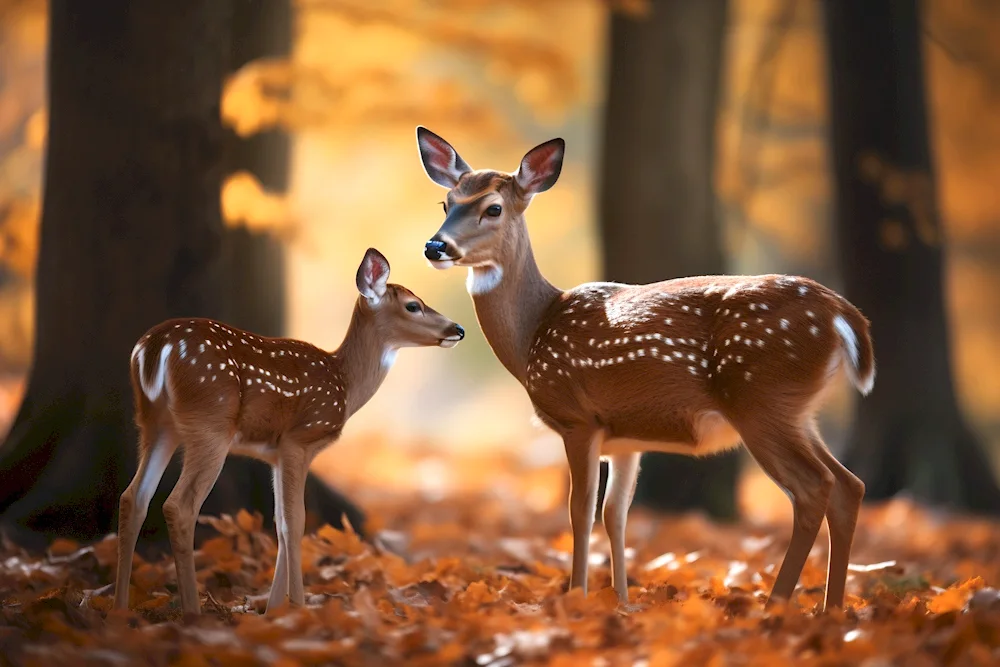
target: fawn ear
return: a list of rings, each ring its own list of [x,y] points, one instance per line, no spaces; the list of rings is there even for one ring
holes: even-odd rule
[[[565,150],[565,143],[563,139],[556,138],[539,145],[532,149],[523,157],[518,170],[515,175],[516,182],[526,194],[533,195],[546,191],[556,183],[561,172]]]
[[[418,147],[422,164],[427,174],[432,181],[441,186],[450,189],[454,187],[463,174],[472,171],[468,164],[462,159],[451,145],[441,137],[419,125],[416,130]]]
[[[359,293],[372,303],[376,303],[385,295],[390,269],[387,259],[376,248],[369,248],[366,253],[358,269],[356,276],[356,282]]]

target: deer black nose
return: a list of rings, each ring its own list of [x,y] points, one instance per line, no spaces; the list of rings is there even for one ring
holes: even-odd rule
[[[445,242],[437,240],[430,240],[425,245],[425,249],[424,253],[426,258],[430,260],[439,260],[444,252],[446,248]]]
[[[455,329],[458,335],[459,335],[459,340],[464,339],[465,331],[463,327],[459,324],[455,323]]]

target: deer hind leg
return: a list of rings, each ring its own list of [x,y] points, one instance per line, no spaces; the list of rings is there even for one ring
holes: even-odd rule
[[[740,429],[746,448],[769,477],[790,496],[793,507],[793,529],[791,538],[769,598],[787,599],[791,597],[821,526],[835,481],[834,475],[815,453],[808,433],[800,427],[787,425],[761,427],[751,423]]]
[[[826,595],[824,609],[842,606],[845,592],[847,571],[857,521],[865,491],[864,483],[836,459],[823,442],[814,424],[809,433],[810,440],[817,456],[833,475],[835,479],[826,513],[829,536],[829,559]]]
[[[570,481],[569,513],[573,537],[573,557],[570,584],[570,588],[581,587],[585,596],[587,593],[588,583],[587,579],[590,536],[593,528],[598,492],[600,451],[604,435],[603,431],[576,431],[564,434],[564,444],[569,465]]]
[[[305,511],[304,494],[310,459],[302,448],[295,444],[290,444],[279,453],[279,465],[282,489],[282,538],[285,549],[289,600],[292,605],[299,606],[304,605],[304,587],[302,566],[301,545],[305,530]]]
[[[281,474],[281,467],[280,462],[272,467],[275,509],[274,517],[278,548],[273,580],[266,608],[265,614],[271,613],[285,601],[288,595],[289,575],[287,564],[287,551],[288,547],[285,540],[287,529],[285,523],[285,507],[283,490],[284,486]]]
[[[609,478],[603,510],[603,519],[611,547],[612,585],[621,603],[628,602],[628,590],[625,554],[625,536],[628,512],[635,492],[641,455],[637,452],[613,455],[609,457]]]
[[[194,562],[194,529],[199,512],[222,470],[232,438],[219,433],[201,431],[189,434],[183,432],[184,456],[182,471],[175,487],[164,504],[163,508],[175,561],[183,612],[200,613],[200,608]]]
[[[118,540],[118,563],[114,606],[118,609],[128,609],[130,581],[133,557],[139,533],[146,517],[150,501],[177,447],[178,441],[171,427],[151,424],[141,430],[138,466],[136,474],[120,498]]]

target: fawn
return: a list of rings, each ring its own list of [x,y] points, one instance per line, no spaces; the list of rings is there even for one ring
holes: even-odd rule
[[[304,487],[309,465],[316,454],[339,437],[345,422],[373,396],[385,378],[401,346],[454,346],[464,337],[463,327],[431,309],[405,287],[388,283],[390,265],[382,254],[370,247],[355,276],[359,295],[344,341],[335,352],[326,352],[305,342],[284,338],[265,338],[207,319],[168,320],[150,329],[137,343],[131,355],[131,378],[140,437],[138,471],[120,499],[119,550],[115,608],[127,608],[133,552],[151,497],[177,447],[185,452],[180,478],[163,506],[175,563],[183,611],[200,612],[193,553],[193,538],[197,516],[230,453],[262,459],[273,467],[278,555],[265,614],[287,599],[299,607],[305,602],[300,549],[305,525]]]
[[[609,460],[610,474],[602,516],[611,544],[612,584],[621,603],[628,600],[624,533],[643,451],[654,451],[703,456],[743,445],[773,481],[790,495],[794,510],[793,534],[768,599],[791,597],[825,514],[830,542],[825,608],[842,606],[851,545],[865,485],[830,453],[819,434],[813,418],[838,369],[843,366],[855,387],[866,395],[874,385],[875,367],[868,320],[845,298],[807,278],[781,275],[689,277],[645,285],[593,282],[564,291],[547,282],[535,263],[524,215],[533,196],[551,188],[560,176],[565,148],[563,139],[553,139],[529,150],[514,173],[471,169],[448,142],[423,127],[417,127],[417,141],[423,168],[432,181],[447,189],[444,223],[425,245],[424,254],[434,268],[469,267],[467,284],[482,331],[500,362],[525,388],[539,419],[563,438],[571,479],[569,511],[574,543],[570,586],[587,590],[588,544],[594,521],[600,459]]]

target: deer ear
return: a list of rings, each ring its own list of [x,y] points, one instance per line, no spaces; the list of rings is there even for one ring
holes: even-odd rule
[[[468,164],[462,159],[451,145],[441,137],[421,126],[417,126],[417,140],[421,161],[426,173],[432,181],[441,186],[450,189],[454,187],[463,174],[472,171]]]
[[[546,191],[556,183],[561,172],[565,150],[565,143],[563,139],[556,138],[539,145],[532,149],[523,157],[518,170],[515,175],[516,182],[525,193],[532,195]]]
[[[387,259],[377,250],[369,247],[358,269],[356,276],[356,282],[359,293],[373,303],[377,303],[385,294],[390,268]]]

